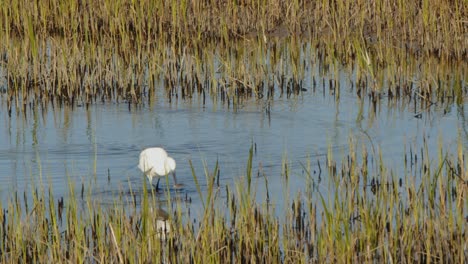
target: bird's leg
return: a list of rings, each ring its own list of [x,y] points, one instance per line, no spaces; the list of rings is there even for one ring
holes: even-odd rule
[[[159,187],[160,177],[158,177],[158,180],[156,186],[156,192],[159,192]]]

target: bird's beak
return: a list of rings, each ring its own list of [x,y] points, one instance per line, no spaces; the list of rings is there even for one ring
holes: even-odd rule
[[[172,173],[175,185],[176,184],[177,184],[176,176],[176,172],[175,171],[173,172]]]
[[[175,172],[171,173],[173,174],[174,182],[174,187],[177,189],[179,189],[183,188],[184,185],[182,184],[177,183],[176,177],[176,173]]]

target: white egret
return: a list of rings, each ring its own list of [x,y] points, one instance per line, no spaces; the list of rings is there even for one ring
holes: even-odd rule
[[[174,181],[174,185],[177,189],[181,185],[177,184],[175,169],[176,169],[176,163],[174,159],[168,156],[167,152],[162,148],[157,147],[153,148],[148,148],[143,150],[140,154],[139,159],[139,163],[138,167],[147,177],[151,185],[153,177],[158,177],[158,181],[156,185],[156,190],[160,189],[159,188],[159,184],[160,178],[172,173]]]

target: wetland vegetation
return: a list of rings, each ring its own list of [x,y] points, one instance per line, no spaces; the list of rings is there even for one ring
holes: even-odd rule
[[[468,104],[468,50],[468,6],[464,0],[438,1],[359,0],[355,1],[250,0],[94,1],[82,0],[50,1],[0,0],[0,110],[8,119],[20,124],[33,115],[32,146],[42,139],[36,125],[41,112],[44,128],[49,110],[59,114],[82,107],[90,108],[94,105],[125,104],[130,112],[152,111],[162,101],[167,105],[193,104],[236,113],[259,111],[268,119],[277,112],[278,100],[297,102],[307,94],[328,99],[337,106],[351,93],[358,112],[355,123],[384,118],[381,109],[397,109],[418,120],[435,112],[447,117],[456,108],[461,125],[451,124],[456,135],[448,147],[440,135],[435,148],[426,136],[415,142],[401,142],[400,154],[389,160],[385,150],[365,130],[360,137],[351,132],[343,152],[336,151],[333,142],[321,147],[322,153],[292,161],[286,155],[274,161],[280,170],[272,173],[256,158],[257,144],[241,145],[242,172],[231,183],[223,181],[224,164],[210,160],[200,169],[189,160],[177,163],[187,168],[192,185],[189,196],[166,187],[164,194],[155,194],[141,176],[142,187],[129,182],[115,194],[107,204],[100,202],[94,194],[97,188],[90,179],[78,184],[66,171],[67,195],[59,196],[41,173],[30,172],[30,182],[1,200],[0,225],[0,260],[5,262],[192,263],[248,262],[261,263],[346,263],[353,262],[426,263],[435,262],[468,263],[467,223],[468,219],[468,163],[466,157],[468,137],[465,109]],[[159,224],[161,207],[168,212],[169,233]],[[91,138],[95,160],[99,152],[96,137],[87,127],[85,136]],[[275,180],[282,188],[279,194],[271,192]],[[302,189],[291,191],[290,184],[301,181]],[[10,129],[2,129],[1,137],[14,137]],[[96,178],[96,163],[88,178]],[[25,147],[18,135],[15,144]],[[37,164],[42,164],[35,148]],[[13,126],[7,119],[1,125]]]
[[[131,196],[120,195],[111,205],[102,206],[89,195],[91,191],[76,195],[71,185],[69,198],[56,200],[51,190],[41,184],[32,188],[32,194],[15,194],[5,206],[0,216],[1,262],[47,262],[52,259],[56,261],[141,263],[156,262],[181,263],[257,262],[266,263],[380,262],[413,263],[445,262],[462,263],[466,261],[466,198],[468,187],[466,176],[467,166],[461,144],[456,155],[449,154],[441,147],[437,150],[439,157],[436,162],[428,159],[428,148],[424,147],[418,151],[405,153],[403,165],[410,173],[399,176],[381,160],[381,149],[374,153],[360,147],[351,138],[349,151],[339,165],[330,156],[326,167],[330,180],[325,192],[316,188],[321,177],[310,168],[311,159],[303,164],[306,176],[306,193],[288,194],[287,187],[281,198],[268,192],[268,178],[252,170],[253,145],[248,156],[245,175],[232,186],[220,186],[216,179],[220,167],[206,168],[207,190],[203,194],[200,185],[196,184],[203,211],[183,214],[182,210],[190,201],[181,199],[173,201],[167,188],[166,197],[167,207],[170,213],[170,232],[163,236],[167,227],[158,224],[159,217],[154,213],[161,205],[160,197],[145,188]],[[255,182],[267,185],[261,202],[255,201]],[[286,187],[292,180],[288,167],[284,165],[281,180]],[[289,205],[277,214],[276,201],[284,198]],[[32,195],[32,204],[24,203]],[[193,172],[194,180],[198,183],[197,174]]]
[[[464,1],[441,1],[430,4],[428,0],[412,3],[401,1],[265,1],[50,1],[16,1],[2,1],[0,28],[2,35],[0,48],[4,87],[2,91],[7,93],[7,101],[19,108],[31,102],[46,103],[56,100],[60,103],[88,103],[111,100],[139,103],[146,98],[151,99],[151,93],[163,84],[169,97],[190,96],[195,92],[223,98],[232,103],[234,95],[261,96],[276,88],[300,91],[305,64],[303,53],[313,50],[319,60],[324,60],[325,67],[335,62],[357,68],[354,88],[363,96],[369,93],[375,98],[385,91],[390,97],[415,96],[427,102],[444,97],[452,97],[461,102],[466,91],[463,82],[466,73],[467,41],[467,8]],[[330,80],[331,88],[340,85],[338,80]]]

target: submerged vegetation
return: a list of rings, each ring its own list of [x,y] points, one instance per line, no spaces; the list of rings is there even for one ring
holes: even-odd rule
[[[468,8],[463,0],[430,2],[426,0],[417,2],[393,1],[285,1],[281,0],[267,1],[89,1],[34,1],[0,1],[0,78],[0,89],[7,99],[9,112],[15,105],[19,110],[30,104],[66,103],[74,105],[113,100],[139,104],[153,99],[158,90],[164,90],[168,99],[189,98],[195,94],[219,99],[228,105],[237,103],[240,97],[262,98],[278,90],[290,94],[299,93],[316,85],[329,88],[339,94],[341,84],[333,77],[334,67],[346,64],[357,76],[351,83],[360,97],[368,95],[375,101],[386,95],[391,99],[404,97],[415,98],[427,104],[440,100],[451,100],[462,104],[466,98],[466,85],[468,34],[467,20]],[[310,75],[310,68],[319,65],[328,78]]]
[[[305,182],[302,192],[290,196],[287,187],[293,176],[286,165],[280,177],[283,182],[283,195],[268,196],[268,179],[274,175],[255,176],[253,150],[248,156],[246,174],[238,179],[235,188],[219,185],[216,178],[220,170],[217,163],[210,173],[206,168],[206,187],[199,186],[195,170],[193,175],[203,208],[200,212],[191,214],[184,199],[172,199],[173,203],[160,202],[160,197],[144,188],[142,193],[130,191],[130,195],[122,195],[109,205],[100,204],[90,193],[78,198],[70,184],[70,197],[56,201],[51,191],[39,184],[31,194],[13,196],[0,214],[0,259],[4,262],[49,262],[58,261],[112,263],[218,263],[222,262],[287,263],[362,262],[421,263],[436,262],[465,263],[468,259],[466,230],[467,220],[468,166],[462,144],[458,145],[457,155],[450,155],[440,145],[437,160],[430,160],[426,146],[417,151],[411,147],[402,160],[404,174],[400,175],[382,162],[380,150],[368,151],[364,145],[358,147],[351,137],[348,152],[339,163],[328,156],[326,169],[327,181],[320,182],[320,176],[311,168],[311,159],[304,161],[305,178],[295,179]],[[264,181],[267,189],[262,199],[255,199],[256,186]],[[169,209],[167,226],[160,224],[161,205]],[[280,209],[276,207],[278,200],[289,206]]]

